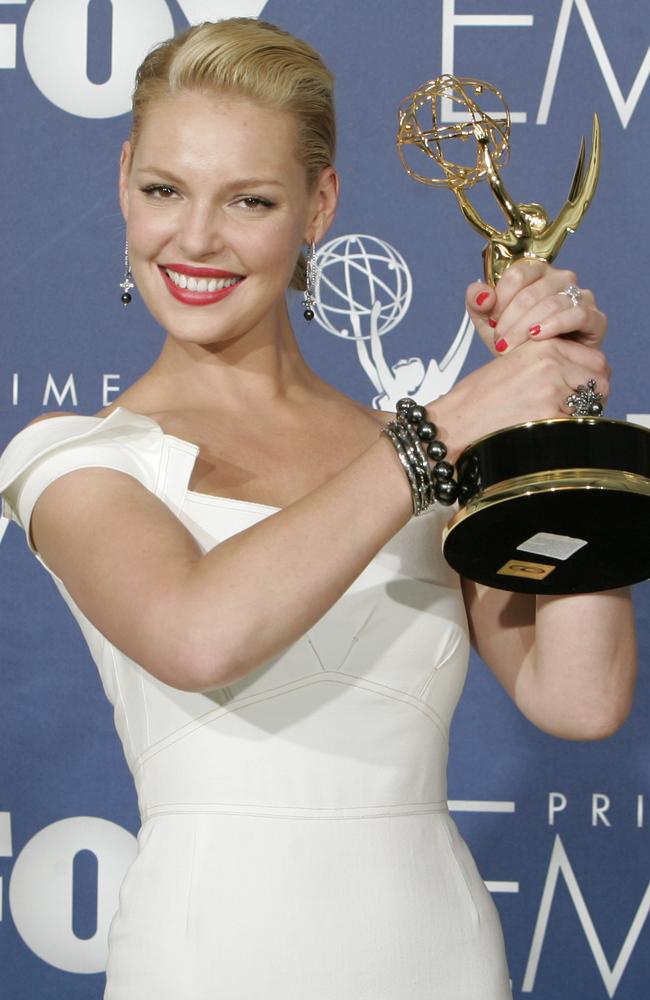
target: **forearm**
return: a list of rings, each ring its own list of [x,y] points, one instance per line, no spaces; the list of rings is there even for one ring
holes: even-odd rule
[[[321,486],[287,508],[227,540],[196,561],[184,584],[181,614],[195,638],[194,662],[197,688],[231,683],[283,649],[313,626],[351,584],[380,549],[412,516],[412,502],[407,479],[390,442],[384,435],[359,458]]]

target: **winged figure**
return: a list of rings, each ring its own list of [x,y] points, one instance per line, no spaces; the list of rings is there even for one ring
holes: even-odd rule
[[[489,147],[489,133],[480,123],[476,123],[474,130],[485,172],[493,192],[509,224],[505,230],[500,231],[483,220],[461,187],[453,187],[454,192],[465,218],[488,242],[483,252],[485,277],[493,286],[511,263],[522,258],[536,258],[550,262],[556,257],[568,233],[575,232],[591,202],[598,182],[600,166],[600,126],[598,116],[594,114],[590,157],[585,167],[585,141],[582,137],[578,161],[568,197],[556,218],[551,220],[543,206],[537,203],[517,203],[510,196],[494,163]]]

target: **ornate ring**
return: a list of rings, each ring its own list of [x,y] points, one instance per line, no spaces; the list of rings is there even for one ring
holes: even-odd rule
[[[582,291],[577,285],[570,285],[563,291],[558,294],[570,297],[571,301],[573,307],[578,307],[582,295]]]
[[[589,379],[586,386],[581,384],[566,398],[566,405],[573,410],[572,416],[577,417],[589,416],[593,417],[597,417],[601,415],[603,411],[603,404],[602,406],[603,395],[597,392],[597,383],[595,379]]]

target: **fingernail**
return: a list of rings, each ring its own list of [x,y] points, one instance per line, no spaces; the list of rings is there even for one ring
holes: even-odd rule
[[[507,350],[508,344],[505,339],[501,338],[495,343],[495,348],[497,352],[502,353]]]
[[[541,325],[539,324],[535,324],[529,328],[529,334],[532,336],[538,336],[541,331]]]
[[[494,329],[497,325],[497,321],[490,317],[488,321],[489,326]]]
[[[483,291],[477,295],[476,300],[475,299],[477,305],[482,305],[484,301],[488,298],[490,293],[487,291]]]

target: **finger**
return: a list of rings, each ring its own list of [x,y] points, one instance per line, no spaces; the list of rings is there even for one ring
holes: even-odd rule
[[[570,278],[575,276],[570,271],[557,271],[543,262],[537,262],[540,267],[529,266],[527,276],[538,274],[536,280],[524,284],[519,287],[501,313],[495,331],[495,342],[505,338],[509,349],[519,346],[527,339],[533,328],[540,326],[554,311],[559,311],[571,305],[571,299],[562,294]],[[514,265],[506,274],[500,285],[514,268]],[[523,270],[518,268],[519,275]],[[512,281],[510,287],[512,291]]]
[[[496,301],[496,293],[493,287],[484,282],[477,281],[470,284],[466,292],[466,309],[479,335],[488,348],[493,351],[493,343],[492,330],[495,323],[491,317]]]
[[[561,412],[570,416],[576,416],[576,411],[575,402],[573,398],[578,392],[578,390],[586,386],[588,380],[584,380],[574,385],[570,386],[567,393],[563,397],[561,405]],[[602,382],[595,379],[594,391],[601,397],[599,401],[604,410],[609,396],[610,388],[609,382]]]
[[[523,344],[528,338],[528,329],[531,324],[525,325],[525,318],[534,312],[540,313],[540,304],[560,287],[552,269],[546,262],[538,260],[520,261],[508,268],[497,287],[497,303],[495,312],[497,319],[493,331],[494,350],[500,355]]]
[[[540,320],[529,327],[528,334],[540,341],[556,337],[567,337],[589,346],[596,347],[603,341],[607,330],[607,316],[597,308],[586,304],[587,299],[583,298],[578,306],[551,310],[544,315],[545,310],[540,313]]]
[[[507,268],[496,287],[497,301],[496,310],[499,317],[503,316],[506,310],[516,296],[524,290],[545,276],[552,270],[547,263],[535,258],[525,258],[517,261]]]
[[[511,312],[512,325],[508,325],[505,317],[499,321],[495,335],[506,339],[510,347],[516,347],[530,337],[541,339],[563,335],[573,335],[575,339],[596,346],[604,337],[607,323],[605,315],[595,307],[593,295],[587,290],[575,308],[570,299],[559,293],[544,296],[534,302],[532,289],[522,293],[526,298],[526,302],[520,300],[521,313]],[[533,303],[529,308],[525,309],[528,300]]]

